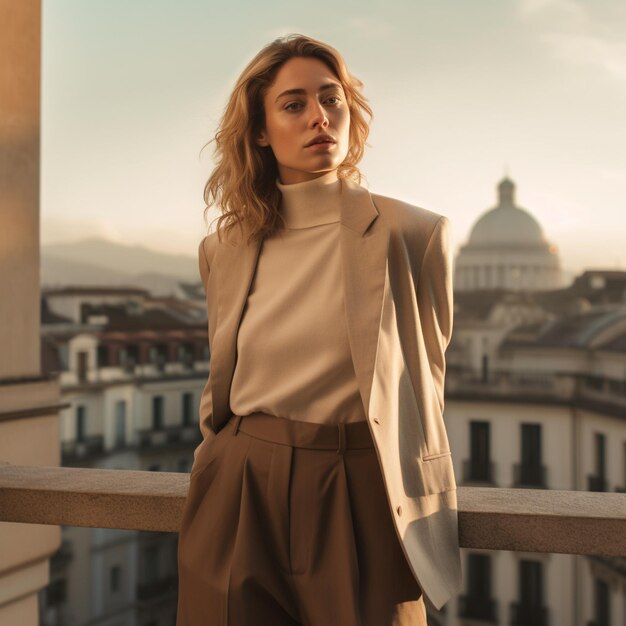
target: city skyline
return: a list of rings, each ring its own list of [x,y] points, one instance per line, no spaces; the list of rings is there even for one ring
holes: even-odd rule
[[[622,212],[626,203],[626,132],[622,113],[626,108],[626,48],[619,36],[626,26],[626,9],[615,1],[601,0],[592,6],[571,0],[522,0],[505,3],[395,3],[388,10],[379,2],[335,6],[322,1],[315,13],[276,1],[270,10],[245,2],[210,6],[189,0],[178,4],[138,1],[131,4],[60,0],[42,5],[42,112],[41,239],[43,244],[100,235],[124,244],[140,244],[170,253],[194,255],[204,233],[202,191],[212,166],[211,147],[201,149],[210,140],[236,77],[256,51],[277,36],[297,31],[331,43],[343,53],[351,71],[362,80],[375,115],[361,168],[370,189],[446,215],[451,219],[454,252],[466,242],[473,223],[496,202],[496,184],[507,174],[516,184],[517,204],[531,212],[542,226],[547,239],[558,247],[564,269],[575,273],[587,268],[624,269]]]

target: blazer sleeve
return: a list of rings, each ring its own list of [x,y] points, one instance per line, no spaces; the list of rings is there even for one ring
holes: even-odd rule
[[[211,384],[211,374],[209,368],[209,375],[201,395],[199,406],[199,425],[203,440],[200,444],[194,451],[194,462],[201,446],[206,442],[216,436],[210,426],[212,422],[213,412]],[[210,272],[210,267],[205,253],[204,244],[205,238],[199,243],[198,254],[199,271],[204,289],[207,303],[207,312],[208,314],[208,295],[207,284]],[[209,316],[207,315],[207,332],[209,329]]]
[[[453,327],[453,311],[452,254],[450,240],[450,220],[445,216],[441,216],[431,234],[423,258],[418,283],[417,297],[421,324],[431,373],[435,389],[442,413],[444,408],[444,386],[446,369],[445,352],[451,339]]]

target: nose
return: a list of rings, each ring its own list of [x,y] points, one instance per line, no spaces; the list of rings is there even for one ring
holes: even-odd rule
[[[320,125],[325,128],[329,125],[329,121],[324,108],[319,102],[314,102],[312,109],[311,124],[314,128],[316,125]]]

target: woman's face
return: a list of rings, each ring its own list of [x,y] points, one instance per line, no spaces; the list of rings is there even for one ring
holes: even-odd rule
[[[346,157],[349,146],[350,115],[344,91],[338,79],[325,63],[316,58],[295,57],[290,59],[282,65],[264,98],[265,127],[256,138],[259,146],[270,146],[277,161],[280,183],[291,184],[316,178],[338,167]],[[330,135],[335,143],[325,143],[310,147],[309,142],[322,134]]]

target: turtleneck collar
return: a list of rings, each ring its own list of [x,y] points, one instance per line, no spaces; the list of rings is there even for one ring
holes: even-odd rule
[[[312,180],[291,184],[282,184],[277,177],[276,184],[282,195],[281,205],[280,209],[288,229],[297,229],[338,222],[340,221],[341,196],[342,184],[335,169]]]

